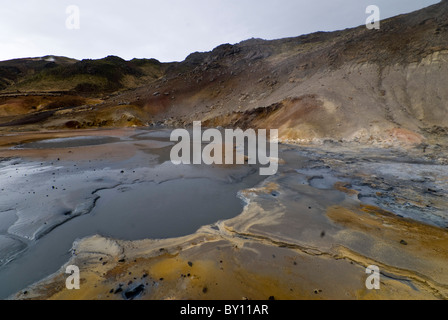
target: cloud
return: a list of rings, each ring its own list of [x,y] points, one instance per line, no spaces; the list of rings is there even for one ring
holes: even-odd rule
[[[3,1],[0,13],[0,60],[30,56],[59,55],[77,58],[99,58],[112,54],[128,59],[136,57],[156,58],[162,61],[181,61],[191,52],[210,50],[222,43],[235,43],[253,37],[271,39],[296,36],[317,31],[331,31],[364,24],[366,18],[365,9],[372,1],[360,0],[278,0],[152,0],[148,1],[134,0],[119,1],[113,0],[105,2],[81,0],[23,0],[19,1]],[[381,8],[382,19],[411,11],[439,2],[435,0],[376,0],[376,5]],[[67,18],[66,9],[70,4],[80,7],[81,28],[77,30],[67,30],[65,22]]]

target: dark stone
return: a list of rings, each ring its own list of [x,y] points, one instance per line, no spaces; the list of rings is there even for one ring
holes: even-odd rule
[[[269,299],[270,301],[274,301],[275,299],[275,297],[274,296],[270,296]]]
[[[124,293],[124,297],[128,300],[132,300],[139,296],[141,294],[142,294],[145,288],[146,287],[142,284],[135,288]]]
[[[193,263],[192,262],[188,262],[188,264],[191,268],[193,265]]]
[[[400,243],[401,244],[406,246],[407,245],[409,244],[404,240],[401,240]]]

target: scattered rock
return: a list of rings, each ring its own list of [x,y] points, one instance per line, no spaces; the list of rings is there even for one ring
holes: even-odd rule
[[[140,295],[144,292],[145,287],[143,284],[131,290],[125,292],[124,295],[125,299],[128,300],[132,300],[139,296]]]

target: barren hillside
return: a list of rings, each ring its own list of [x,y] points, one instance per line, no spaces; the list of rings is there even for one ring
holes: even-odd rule
[[[293,38],[270,41],[251,39],[235,45],[226,44],[206,53],[192,53],[184,62],[163,64],[155,60],[139,60],[125,61],[116,57],[109,57],[105,59],[76,61],[64,58],[16,60],[0,63],[0,83],[3,89],[0,98],[0,126],[6,131],[72,128],[85,128],[153,125],[188,126],[195,120],[202,120],[209,126],[280,128],[280,139],[304,142],[327,140],[387,144],[421,144],[439,142],[448,134],[447,114],[448,108],[447,76],[448,72],[448,1],[444,0],[439,4],[408,14],[382,21],[381,30],[368,30],[365,26],[328,33],[320,32]]]

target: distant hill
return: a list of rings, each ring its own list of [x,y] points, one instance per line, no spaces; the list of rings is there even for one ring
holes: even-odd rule
[[[158,79],[163,73],[163,65],[155,59],[135,59],[131,61],[126,61],[118,57],[112,56],[97,60],[84,60],[80,61],[63,57],[47,56],[40,58],[19,59],[0,62],[0,93],[60,91],[69,91],[77,93],[86,93],[95,94],[108,93],[123,89],[135,87]]]

